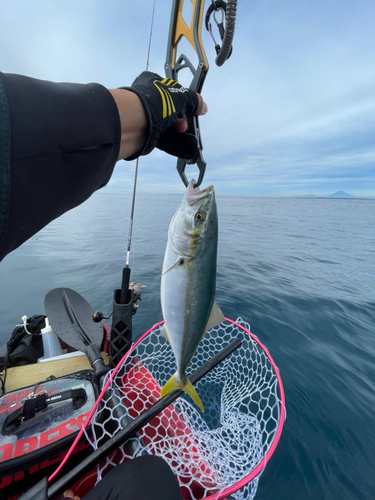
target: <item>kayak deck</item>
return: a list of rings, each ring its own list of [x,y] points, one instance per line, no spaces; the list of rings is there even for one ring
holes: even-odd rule
[[[80,371],[87,370],[93,370],[85,354],[69,358],[56,359],[49,361],[22,366],[7,368],[6,372],[5,387],[5,392],[11,392],[46,379],[52,375],[58,378]],[[108,363],[108,355],[102,351],[102,356],[106,365]]]

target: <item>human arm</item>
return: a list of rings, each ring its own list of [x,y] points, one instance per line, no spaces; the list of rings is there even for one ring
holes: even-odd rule
[[[146,154],[145,145],[149,147],[152,125],[139,96],[133,91],[126,89],[109,90],[98,84],[53,83],[17,75],[0,74],[0,260],[54,219],[85,201],[94,192],[108,183],[117,160]],[[176,116],[174,123],[177,131],[183,132],[186,126],[185,120]],[[204,115],[205,109],[203,101],[199,96],[196,112]],[[185,134],[180,134],[168,144],[178,141]]]
[[[108,183],[119,155],[121,134],[120,121],[116,105],[110,93],[103,86],[96,84],[53,83],[17,75],[0,74],[3,90],[3,100],[8,110],[8,127],[10,133],[8,166],[4,165],[1,179],[0,204],[3,208],[2,218],[2,231],[0,235],[0,260],[54,219],[83,202],[96,190]],[[7,156],[3,148],[0,152],[1,157]]]

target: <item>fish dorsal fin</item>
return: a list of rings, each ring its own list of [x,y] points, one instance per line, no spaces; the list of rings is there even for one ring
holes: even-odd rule
[[[209,317],[205,328],[205,332],[213,328],[225,320],[225,317],[219,306],[215,300],[212,307],[211,312]]]
[[[170,344],[170,342],[167,332],[165,325],[166,324],[164,324],[161,330],[163,334],[168,341]]]
[[[162,276],[163,276],[172,270],[184,264],[188,259],[182,257],[177,260],[177,261],[174,265],[162,274]]]

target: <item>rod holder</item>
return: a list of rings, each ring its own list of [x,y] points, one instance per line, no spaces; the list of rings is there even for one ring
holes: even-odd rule
[[[110,364],[112,367],[116,366],[132,345],[132,325],[133,303],[133,290],[129,290],[129,301],[123,305],[121,302],[121,289],[114,290],[113,309],[112,324],[110,338]]]

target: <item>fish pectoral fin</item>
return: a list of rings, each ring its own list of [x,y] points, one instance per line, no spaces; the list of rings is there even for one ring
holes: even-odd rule
[[[163,276],[172,270],[182,265],[189,260],[189,259],[182,257],[181,257],[173,266],[163,273],[162,272],[162,276]]]
[[[209,317],[204,331],[205,333],[209,330],[213,328],[225,320],[225,317],[219,306],[215,300],[211,310],[210,316]]]
[[[191,398],[195,404],[199,407],[202,412],[204,412],[204,408],[202,403],[198,395],[190,381],[187,377],[182,384],[179,384],[176,379],[176,374],[169,379],[163,387],[161,391],[160,397],[162,397],[173,391],[173,390],[180,389],[187,393]]]

